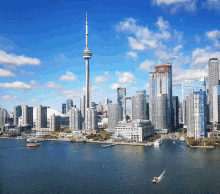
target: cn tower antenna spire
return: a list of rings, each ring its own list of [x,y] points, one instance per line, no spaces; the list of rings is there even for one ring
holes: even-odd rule
[[[86,47],[84,51],[83,52],[83,58],[85,59],[86,63],[86,96],[85,94],[86,98],[86,104],[85,108],[90,108],[91,101],[91,97],[90,94],[91,96],[90,80],[89,62],[89,58],[90,60],[92,56],[92,54],[88,47],[88,26],[87,15],[87,11],[86,13],[86,34],[85,32],[86,38]]]
[[[86,50],[88,50],[88,26],[87,15],[87,11],[86,13]]]

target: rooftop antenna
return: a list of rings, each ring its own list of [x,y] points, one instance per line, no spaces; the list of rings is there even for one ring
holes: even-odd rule
[[[164,60],[171,58],[178,58],[178,56],[172,56],[168,57],[162,57],[157,59],[162,60],[164,66]]]

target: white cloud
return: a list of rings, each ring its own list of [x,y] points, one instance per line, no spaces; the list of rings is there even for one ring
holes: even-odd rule
[[[206,2],[202,3],[202,8],[203,8],[211,10],[219,10],[220,8],[220,1],[218,0],[206,0]]]
[[[116,26],[116,30],[119,31],[128,31],[132,33],[135,33],[137,31],[138,27],[136,25],[136,20],[133,18],[128,18],[124,21],[122,21]]]
[[[52,81],[48,81],[46,84],[48,88],[55,89],[64,89],[63,86]]]
[[[104,76],[99,76],[95,77],[95,83],[105,83],[106,81],[110,81],[111,77],[107,71],[106,73],[105,71]]]
[[[134,75],[129,72],[121,73],[117,71],[116,70],[116,74],[117,74],[119,78],[118,82],[120,83],[127,84],[132,84],[136,83],[137,78],[135,77],[134,76]]]
[[[14,75],[13,73],[9,71],[4,69],[0,69],[0,76],[3,77],[15,77],[15,73]]]
[[[32,89],[31,86],[22,82],[16,81],[17,82],[9,83],[0,83],[0,87],[13,88],[21,89],[25,89],[29,90]]]
[[[135,24],[137,23],[135,19],[133,18],[129,18],[124,21],[119,23],[117,26],[117,31],[126,33],[131,34],[134,36],[129,36],[127,37],[129,44],[130,48],[134,50],[141,50],[139,51],[148,50],[153,48],[155,49],[159,47],[164,47],[164,45],[158,40],[162,40],[166,41],[170,39],[171,38],[171,34],[168,30],[170,29],[168,21],[164,21],[162,17],[158,17],[158,22],[157,20],[156,24],[159,28],[159,30],[157,31],[149,30],[147,26],[142,26]]]
[[[207,65],[210,58],[220,58],[220,52],[214,52],[210,50],[210,47],[207,47],[203,49],[196,48],[198,49],[195,49],[192,53],[192,59],[191,66],[189,67],[193,68],[197,68],[200,69],[205,67]]]
[[[21,99],[19,97],[11,95],[7,95],[3,96],[3,99],[6,101],[20,101]]]
[[[79,99],[80,98],[82,94],[82,90],[65,90],[61,93],[64,95],[68,96],[70,98],[75,99]]]
[[[191,1],[189,0],[154,0],[154,2],[158,5],[165,4],[166,5],[170,5],[176,3],[182,3]]]
[[[133,50],[145,50],[145,48],[146,48],[144,44],[139,42],[135,39],[132,37],[128,37],[128,39],[130,46]]]
[[[146,60],[140,64],[139,69],[140,70],[148,72],[152,71],[152,67],[156,65],[154,61],[150,61]]]
[[[145,91],[146,90],[149,90],[149,86],[150,87],[149,83],[146,83],[144,86]]]
[[[155,48],[159,45],[157,45],[157,41],[155,40],[148,40],[142,39],[141,42],[145,44],[151,48]]]
[[[158,22],[157,20],[156,24],[159,28],[161,30],[165,30],[169,28],[169,22],[168,21],[164,21],[163,18],[164,17],[158,17]]]
[[[199,36],[195,36],[195,39],[198,44],[200,43],[201,38]]]
[[[24,56],[18,56],[14,54],[7,54],[5,51],[1,50],[0,53],[0,64],[9,64],[21,66],[22,65],[40,65],[41,63],[41,61],[40,60],[36,58],[32,58]]]
[[[32,102],[40,102],[40,100],[36,99],[31,99]]]
[[[33,75],[35,73],[31,72],[27,72],[23,70],[20,70],[20,73],[26,75]]]
[[[137,52],[127,52],[129,53],[125,54],[133,60],[137,61],[138,59],[138,57]]]
[[[114,90],[120,87],[121,85],[117,83],[115,83],[111,85],[110,88]]]
[[[170,13],[176,13],[178,9],[182,7],[187,11],[195,11],[196,9],[196,0],[154,0],[152,1],[154,5],[160,6],[165,9],[170,8]],[[168,9],[167,12],[169,11]]]
[[[179,71],[175,72],[177,73],[173,75],[173,85],[181,85],[183,81],[187,80],[188,79],[197,79],[208,76],[208,73],[207,68],[205,69],[189,69],[185,70],[183,69],[179,69]]]
[[[62,62],[66,60],[66,56],[62,54],[59,54],[59,55],[55,57],[55,61],[57,64]]]
[[[68,81],[66,80],[70,81],[74,81],[77,80],[77,77],[71,72],[67,71],[66,74],[67,75],[63,75],[58,79],[61,81]]]
[[[31,81],[31,85],[38,85],[38,83],[36,81],[32,80]]]
[[[179,51],[179,50],[183,48],[183,46],[181,45],[176,46],[173,50],[174,54],[176,55]]]
[[[218,39],[220,38],[220,31],[216,30],[211,31],[207,32],[206,31],[206,36],[210,39],[214,41],[215,44],[213,44],[217,47],[220,47],[220,44]]]
[[[220,37],[220,31],[218,30],[211,30],[213,31],[206,32],[206,35],[210,38],[215,39]]]

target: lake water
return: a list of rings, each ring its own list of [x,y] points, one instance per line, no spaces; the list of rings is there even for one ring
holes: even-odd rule
[[[201,149],[190,149],[186,143],[178,141],[174,145],[172,140],[165,140],[161,146],[157,148],[153,147],[139,146],[118,145],[107,148],[102,148],[101,144],[91,143],[76,143],[53,141],[47,141],[41,142],[39,147],[35,148],[27,148],[25,140],[16,140],[0,139],[0,193],[18,194],[47,193],[59,194],[64,193],[105,193],[103,194],[113,193],[205,193],[209,194],[214,193],[220,193],[220,149],[209,150]],[[166,169],[164,177],[160,182],[155,184],[151,182],[154,176],[158,176]]]

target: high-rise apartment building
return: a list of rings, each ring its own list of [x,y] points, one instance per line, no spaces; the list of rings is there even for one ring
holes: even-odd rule
[[[117,127],[119,120],[119,105],[116,101],[116,103],[112,103],[108,104],[108,129],[110,130],[114,130],[115,128],[116,127]]]
[[[14,106],[14,124],[18,125],[18,119],[21,115],[22,117],[22,109],[21,105],[16,105],[18,106]]]
[[[108,111],[109,98],[108,100],[108,98],[104,98],[102,101],[103,111]]]
[[[174,96],[172,97],[173,101],[173,130],[177,130],[179,127],[179,101],[178,96]]]
[[[182,106],[182,102],[179,102],[179,123],[183,123],[183,115]]]
[[[0,131],[3,131],[4,129],[5,124],[7,124],[7,111],[5,109],[1,109],[0,107]]]
[[[69,120],[69,129],[74,131],[81,130],[81,117],[80,110],[77,108],[73,108],[68,112]]]
[[[187,121],[188,125],[187,128],[187,136],[189,137],[193,137],[196,139],[198,139],[206,137],[206,131],[207,121],[206,108],[205,103],[206,105],[206,96],[205,91],[202,91],[202,89],[194,89],[187,97]]]
[[[62,103],[62,114],[66,114],[66,103]]]
[[[45,106],[39,105],[38,107],[37,105],[36,114],[36,130],[39,131],[42,129],[40,128],[47,128],[47,107]]]
[[[136,95],[134,96],[132,96],[132,120],[145,120],[147,119],[146,112],[147,112],[146,109],[147,108],[146,105],[146,96],[145,94],[141,92],[142,93],[136,93]]]
[[[213,86],[213,122],[220,122],[220,85],[215,85],[217,86]]]
[[[22,105],[22,116],[21,120],[22,118],[21,125],[24,126],[29,126],[33,127],[33,107],[29,107],[26,105]]]
[[[50,118],[50,131],[59,131],[60,130],[61,120],[60,116],[56,116],[55,113],[53,113]]]
[[[85,130],[91,130],[89,131],[94,130],[98,130],[98,126],[97,111],[95,109],[91,108],[87,108],[86,110],[85,123]]]
[[[73,101],[74,100],[68,99],[66,103],[66,113],[68,113],[68,112],[73,106]]]
[[[213,86],[214,86],[218,85],[219,81],[219,68],[218,59],[216,58],[212,58],[209,60],[208,67],[208,72],[209,88],[209,118],[210,122],[213,122],[213,110],[214,112],[213,107]]]
[[[165,129],[172,130],[172,117],[173,117],[172,113],[173,109],[172,102],[172,66],[169,62],[167,64],[155,66],[154,68],[154,72],[150,72],[150,84],[149,103],[150,119],[155,127],[155,129],[163,129],[161,126],[165,127],[163,128]],[[160,107],[165,108],[168,110],[161,110],[161,108],[156,106],[162,106]],[[164,117],[159,119],[159,115],[163,115],[163,116]],[[166,116],[162,114],[165,112],[168,114]],[[167,119],[167,121],[163,121],[160,119]],[[158,120],[160,121],[161,125],[158,124]],[[161,104],[162,102],[166,104]]]
[[[204,92],[206,89],[206,84],[207,86],[206,79],[204,77],[200,79],[185,80],[182,84],[182,102],[183,120],[184,128],[188,127],[187,126],[187,118],[186,120],[187,116],[186,113],[187,111],[186,96],[188,96],[192,90],[193,91],[195,89],[202,89]]]
[[[122,101],[123,103],[123,99],[126,95],[126,87],[124,86],[119,86],[121,87],[117,88],[117,101],[119,104],[119,106],[123,106]]]

